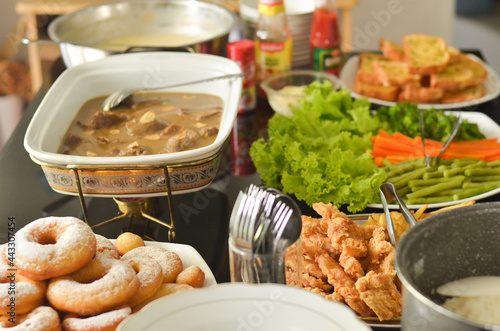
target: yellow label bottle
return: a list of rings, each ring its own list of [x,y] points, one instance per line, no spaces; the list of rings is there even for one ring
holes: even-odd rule
[[[255,50],[256,76],[258,84],[269,75],[290,70],[292,62],[292,36],[289,30],[283,0],[259,0],[259,19],[255,35]],[[259,95],[265,97],[265,93],[259,88]]]

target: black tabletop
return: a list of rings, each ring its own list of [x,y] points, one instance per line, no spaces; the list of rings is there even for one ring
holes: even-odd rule
[[[229,282],[227,252],[228,222],[234,200],[239,190],[243,190],[252,183],[260,184],[260,178],[248,163],[238,146],[229,145],[225,154],[217,177],[211,185],[204,189],[193,193],[172,196],[173,213],[177,228],[175,242],[191,245],[201,254],[213,272],[218,282]],[[37,218],[48,216],[73,216],[83,219],[83,212],[79,197],[63,195],[52,190],[49,186],[40,167],[31,160],[23,145],[24,136],[30,121],[47,90],[42,88],[36,95],[25,111],[21,120],[9,140],[0,153],[0,243],[7,242],[9,220],[15,220],[17,230]],[[235,134],[247,138],[239,143],[248,145],[254,139],[265,134],[266,122],[272,114],[266,101],[261,100],[255,113],[239,114],[235,126]],[[149,236],[161,241],[168,241],[167,229],[155,224],[146,226],[145,222],[139,219],[132,222],[125,220],[98,228],[94,231],[109,238],[114,238],[131,227],[138,231],[146,231]],[[115,201],[110,198],[86,197],[84,202],[88,209],[89,223],[93,225],[121,214]],[[486,103],[459,111],[476,111],[484,113],[491,117],[496,123],[500,123],[500,97]],[[151,198],[151,215],[168,223],[170,215],[166,197]],[[304,214],[313,215],[310,208],[301,203]],[[500,201],[500,194],[480,201]]]

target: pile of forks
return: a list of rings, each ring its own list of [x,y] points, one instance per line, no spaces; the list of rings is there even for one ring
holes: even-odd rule
[[[302,225],[300,209],[292,198],[275,189],[266,187],[261,187],[251,184],[244,192],[240,191],[233,208],[230,220],[230,239],[238,250],[244,251],[254,256],[247,265],[242,265],[241,273],[245,275],[244,281],[250,283],[262,283],[266,282],[279,283],[286,283],[285,276],[285,266],[284,259],[280,258],[270,260],[257,258],[261,256],[271,256],[282,257],[288,248],[300,238]],[[262,263],[263,259],[271,263]]]

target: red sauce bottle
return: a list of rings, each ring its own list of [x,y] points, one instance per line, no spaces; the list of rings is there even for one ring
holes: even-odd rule
[[[335,0],[323,0],[317,5],[313,15],[310,38],[312,70],[325,72],[339,76],[341,67],[342,57],[340,46],[340,35],[338,25],[338,15],[336,7]]]

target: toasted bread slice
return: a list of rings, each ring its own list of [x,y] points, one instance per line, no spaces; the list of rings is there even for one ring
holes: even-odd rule
[[[452,64],[458,62],[464,55],[460,50],[454,47],[448,46],[448,52],[450,55],[449,65],[450,64]]]
[[[441,100],[442,103],[457,103],[469,101],[474,100],[480,98],[485,95],[485,89],[483,85],[477,85],[475,86],[471,86],[461,90],[455,91],[451,91],[445,92]]]
[[[434,74],[430,75],[430,86],[440,88],[446,91],[450,91],[465,88],[472,85],[478,85],[474,84],[475,78],[474,80],[473,71],[467,66],[462,64],[462,60],[453,64],[446,66],[441,72]]]
[[[374,72],[373,63],[375,61],[389,61],[389,59],[380,54],[365,52],[359,55],[359,63],[358,70],[356,75],[356,79],[358,79],[363,82],[371,84],[376,84],[380,83],[376,73]]]
[[[410,73],[424,75],[428,75],[440,72],[444,69],[450,60],[450,56],[447,45],[442,38],[421,34],[412,34],[403,36],[403,44],[405,52],[406,61],[409,65]]]
[[[401,61],[399,62],[405,61],[405,54],[403,46],[397,42],[391,41],[383,37],[382,37],[379,42],[379,46],[384,56],[394,61]]]
[[[369,97],[389,101],[396,101],[400,92],[400,88],[396,86],[385,86],[374,84],[366,83],[360,80],[358,76],[357,76],[354,83],[354,89],[356,93]]]
[[[373,63],[374,71],[377,75],[380,82],[385,86],[403,86],[410,83],[418,83],[420,80],[420,75],[415,75],[409,73],[408,65],[404,62],[392,61],[381,61],[375,60]]]
[[[476,61],[470,57],[464,55],[458,63],[457,61],[457,65],[462,67],[467,68],[472,71],[473,76],[473,80],[470,85],[479,85],[483,83],[486,78],[488,73],[486,69],[481,63]]]
[[[403,102],[426,103],[439,103],[444,94],[443,90],[439,88],[430,87],[426,87],[420,86],[416,84],[407,84],[402,90],[399,97],[398,101]]]

